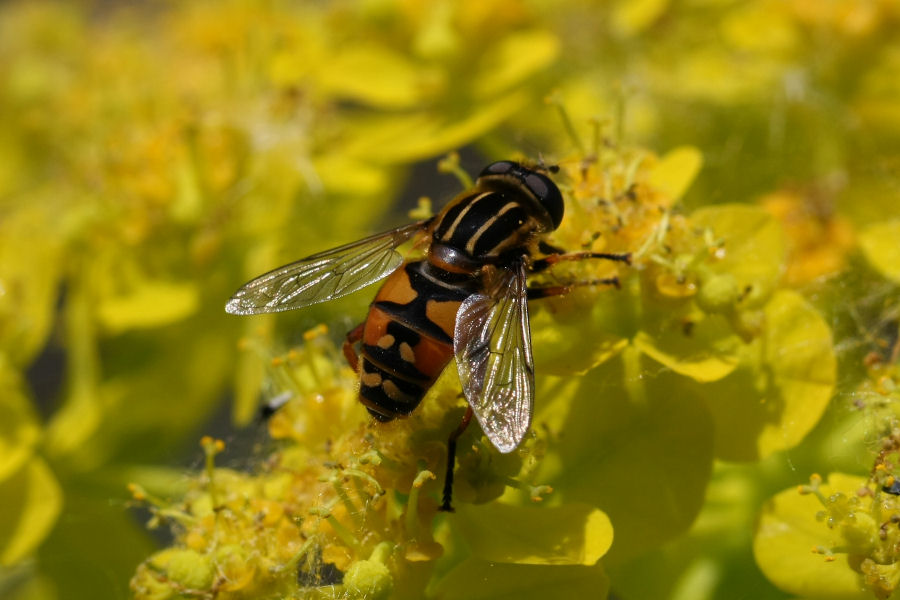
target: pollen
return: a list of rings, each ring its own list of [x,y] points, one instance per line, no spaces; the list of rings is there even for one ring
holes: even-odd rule
[[[214,455],[222,452],[225,448],[225,444],[223,440],[213,438],[210,436],[203,436],[201,439],[201,445],[207,455]]]
[[[133,498],[138,501],[142,501],[146,499],[146,494],[142,487],[138,485],[133,483],[129,483],[127,487],[128,491],[131,493]]]
[[[315,327],[304,332],[303,336],[304,340],[309,341],[322,336],[327,335],[328,331],[327,325],[320,324]]]

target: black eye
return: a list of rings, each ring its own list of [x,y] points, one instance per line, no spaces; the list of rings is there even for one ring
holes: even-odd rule
[[[479,176],[492,175],[502,175],[518,168],[520,166],[516,163],[511,161],[499,161],[489,165],[482,170]]]
[[[548,193],[547,178],[540,175],[533,173],[525,176],[525,183],[527,186],[539,199],[545,197]]]
[[[482,170],[479,177],[483,177],[497,181],[503,185],[514,189],[518,187],[525,188],[537,200],[547,213],[550,218],[553,230],[559,227],[564,211],[564,204],[562,196],[556,184],[544,174],[535,172],[513,161],[499,161],[489,165]]]
[[[524,183],[535,196],[548,213],[553,223],[553,230],[559,227],[564,214],[564,202],[561,193],[555,183],[547,177],[538,173],[531,173],[525,177]]]

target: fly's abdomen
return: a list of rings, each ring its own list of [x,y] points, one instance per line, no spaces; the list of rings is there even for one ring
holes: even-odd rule
[[[363,339],[360,378],[360,396],[363,403],[378,420],[387,421],[399,416],[406,416],[414,410],[453,356],[453,345],[416,331],[378,308],[373,306],[368,316]]]
[[[406,264],[387,279],[372,304],[364,327],[361,351],[360,394],[362,401],[377,419],[386,420],[411,413],[453,357],[453,335],[457,313],[461,304],[472,292],[474,281],[471,277],[451,274],[434,268],[423,260]]]

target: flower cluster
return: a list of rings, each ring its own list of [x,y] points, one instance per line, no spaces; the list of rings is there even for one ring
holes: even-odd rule
[[[635,247],[630,268],[602,261],[581,261],[547,275],[555,282],[575,285],[574,293],[545,303],[532,320],[538,375],[535,427],[523,446],[511,455],[499,456],[473,425],[461,439],[455,491],[456,514],[440,515],[437,511],[446,453],[445,442],[464,412],[457,381],[451,368],[410,417],[382,425],[372,422],[356,399],[354,377],[320,329],[309,333],[303,346],[269,360],[268,395],[284,404],[268,420],[269,435],[283,443],[259,460],[259,473],[242,475],[214,468],[176,505],[155,506],[156,517],[174,515],[177,545],[148,559],[131,583],[139,598],[165,598],[186,592],[229,597],[278,593],[314,597],[325,587],[343,597],[419,597],[427,590],[452,598],[475,594],[473,575],[490,564],[508,566],[489,577],[491,590],[519,590],[521,578],[559,580],[563,566],[584,568],[584,579],[566,583],[575,591],[606,586],[599,562],[617,533],[613,554],[621,561],[685,530],[697,514],[715,455],[764,455],[798,442],[821,415],[833,384],[834,366],[829,334],[820,317],[796,293],[777,289],[776,279],[784,252],[774,219],[760,209],[730,205],[679,216],[672,208],[702,162],[696,149],[681,148],[659,159],[647,151],[600,149],[594,154],[561,161],[560,179],[570,213],[553,242],[582,250],[613,252]],[[665,509],[656,500],[616,497],[636,471],[677,503]],[[760,425],[717,440],[714,426],[728,427],[735,418]],[[693,450],[659,463],[667,444]],[[724,388],[732,404],[727,412],[714,409]],[[267,355],[264,342],[245,341],[246,350]],[[620,289],[590,283],[615,278]],[[229,570],[234,560],[246,567],[237,575]],[[760,380],[758,386],[740,390],[748,378]],[[775,419],[779,436],[766,421]]]
[[[887,349],[887,359],[871,353],[866,360],[867,379],[859,386],[856,402],[860,412],[866,415],[871,430],[880,430],[884,433],[869,478],[837,472],[830,474],[826,483],[819,475],[812,475],[809,485],[777,494],[764,509],[753,547],[760,566],[779,586],[799,594],[816,595],[840,591],[849,597],[869,589],[877,598],[888,599],[900,585],[900,431],[898,419],[900,373],[896,346]],[[812,548],[812,555],[804,555],[797,551],[804,546]]]

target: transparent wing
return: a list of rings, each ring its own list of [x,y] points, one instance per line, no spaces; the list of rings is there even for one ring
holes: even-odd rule
[[[403,263],[403,257],[394,249],[425,228],[428,222],[424,221],[411,224],[314,255],[271,271],[252,280],[241,287],[227,303],[225,309],[228,313],[242,315],[277,312],[299,308],[337,298],[358,290],[388,275]]]
[[[477,293],[465,300],[458,311],[455,330],[454,345],[459,375],[466,398],[486,435],[500,452],[509,453],[518,446],[530,426],[534,391],[534,379],[527,300],[526,274],[524,264],[520,264],[514,269],[501,271],[490,296]]]

